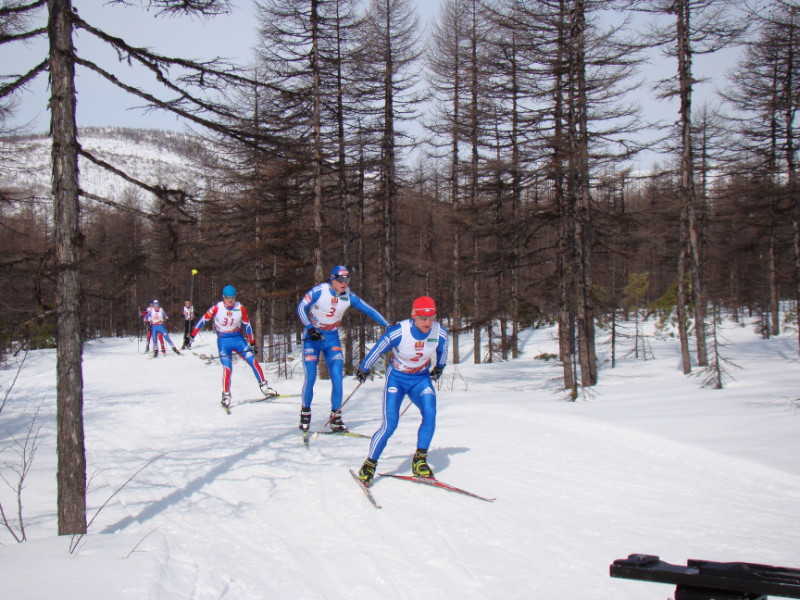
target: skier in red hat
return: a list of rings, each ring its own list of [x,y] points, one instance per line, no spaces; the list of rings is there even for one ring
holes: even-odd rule
[[[427,296],[421,296],[413,302],[411,317],[390,327],[362,361],[356,375],[360,382],[365,381],[373,364],[387,351],[393,351],[386,372],[381,426],[372,437],[368,456],[357,475],[366,487],[371,484],[381,454],[398,425],[401,404],[406,394],[422,415],[422,421],[418,430],[417,448],[412,461],[412,474],[419,477],[433,478],[434,474],[427,462],[427,453],[435,430],[436,412],[436,395],[432,381],[438,381],[446,364],[448,349],[448,333],[436,320],[436,308],[434,300]]]

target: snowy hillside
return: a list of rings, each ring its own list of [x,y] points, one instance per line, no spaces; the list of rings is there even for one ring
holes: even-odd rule
[[[138,179],[152,185],[158,184],[190,186],[196,178],[192,159],[197,153],[196,141],[190,136],[169,131],[110,128],[85,128],[80,130],[79,142],[87,152]],[[22,190],[32,190],[38,197],[48,197],[50,193],[51,169],[51,141],[49,137],[33,136],[24,138],[0,141],[0,153],[10,158],[4,161],[4,169],[0,177],[0,187]],[[119,200],[132,185],[120,177],[101,168],[81,157],[79,165],[81,187],[90,193]]]
[[[701,389],[699,378],[682,376],[677,342],[651,339],[655,360],[622,359],[613,371],[606,362],[590,398],[568,403],[559,387],[560,365],[533,357],[558,350],[551,328],[523,332],[524,356],[505,363],[448,365],[439,394],[438,426],[428,458],[439,479],[498,500],[491,503],[408,482],[382,478],[371,488],[382,509],[373,509],[348,473],[363,461],[370,440],[323,435],[304,448],[298,429],[298,398],[258,403],[258,385],[243,361],[234,364],[232,415],[219,408],[221,367],[190,352],[151,359],[137,339],[100,339],[87,344],[85,356],[85,420],[91,527],[72,556],[67,552],[71,539],[56,537],[54,351],[30,352],[0,418],[3,476],[14,480],[8,466],[35,410],[39,410],[41,445],[23,495],[27,542],[18,545],[0,529],[0,576],[2,596],[16,600],[53,599],[253,600],[258,599],[475,599],[664,600],[674,594],[671,586],[609,578],[609,564],[632,553],[651,553],[678,565],[689,559],[754,562],[800,568],[800,400],[796,333],[762,341],[751,328],[728,324],[726,356],[742,367],[723,391]],[[383,381],[366,381],[343,409],[352,431],[372,434],[378,425]],[[420,414],[413,408],[404,415],[379,464],[379,472],[408,473]],[[317,381],[312,430],[321,427],[328,413],[329,382]],[[291,379],[269,379],[281,394],[298,394],[303,383],[300,366]],[[216,353],[212,334],[206,332],[193,350],[206,354]],[[13,379],[18,364],[0,370],[3,395]],[[0,499],[6,508],[14,508],[11,491],[0,485]],[[355,387],[355,379],[346,379],[345,395]]]

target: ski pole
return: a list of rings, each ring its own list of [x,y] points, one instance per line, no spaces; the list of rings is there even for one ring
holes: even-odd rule
[[[369,298],[372,303],[372,305],[377,311],[377,305],[374,299],[367,288],[365,283],[364,280],[360,280],[360,284],[361,288],[366,294]],[[353,272],[356,272],[356,270],[353,266],[349,269]]]
[[[217,355],[199,355],[205,359],[217,359],[225,357],[232,357],[236,355],[241,355],[247,352],[245,349],[242,354],[236,351],[230,353]],[[250,349],[254,351],[277,346],[285,344],[284,343],[275,344],[259,347],[251,347]]]
[[[317,439],[318,437],[332,421],[336,416],[336,412],[333,412],[321,429],[313,434],[312,439]],[[360,387],[363,382],[359,382],[356,386],[342,403],[339,410],[340,411]]]

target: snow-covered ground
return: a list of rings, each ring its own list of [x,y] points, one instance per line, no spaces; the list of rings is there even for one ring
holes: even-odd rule
[[[27,542],[17,544],[0,529],[0,597],[18,600],[61,599],[414,599],[518,598],[588,600],[663,600],[673,595],[672,586],[609,577],[609,564],[632,553],[650,553],[677,565],[693,559],[754,562],[800,568],[800,372],[796,333],[762,341],[750,327],[728,324],[726,356],[740,366],[723,390],[702,389],[700,379],[682,375],[676,341],[651,339],[655,360],[622,359],[614,370],[604,361],[599,383],[585,399],[567,403],[559,387],[560,365],[533,357],[557,351],[552,328],[523,332],[524,356],[506,363],[448,365],[439,394],[438,426],[428,461],[441,480],[498,499],[492,503],[394,479],[378,479],[372,489],[383,509],[372,508],[347,471],[362,464],[370,440],[323,435],[304,448],[298,429],[298,398],[271,403],[246,403],[260,396],[254,376],[241,360],[234,364],[232,415],[219,409],[221,369],[190,352],[151,360],[135,338],[93,340],[85,349],[85,425],[89,480],[89,533],[79,541],[56,535],[55,351],[30,352],[0,418],[0,470],[13,483],[14,441],[23,439],[32,413],[38,409],[41,441],[23,496]],[[343,409],[351,430],[371,434],[378,426],[382,379],[365,382]],[[413,408],[404,415],[380,462],[379,471],[407,474],[420,415]],[[320,428],[328,415],[329,382],[318,380],[312,429]],[[299,367],[292,379],[269,378],[281,394],[297,394],[303,385]],[[8,515],[15,508],[11,491],[0,482],[0,497]],[[213,336],[207,332],[195,352],[215,354]],[[17,370],[13,363],[0,372],[3,395]],[[356,386],[354,378],[346,379],[345,395]]]

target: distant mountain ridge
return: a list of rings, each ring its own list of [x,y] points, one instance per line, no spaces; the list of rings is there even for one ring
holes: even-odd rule
[[[171,131],[109,127],[92,127],[79,129],[79,142],[84,150],[132,177],[150,184],[192,189],[196,186],[197,176],[196,159],[203,143],[195,136]],[[0,139],[0,189],[11,190],[17,193],[48,199],[51,193],[51,138],[44,134]],[[80,186],[87,192],[118,201],[136,186],[81,157],[79,161]]]

